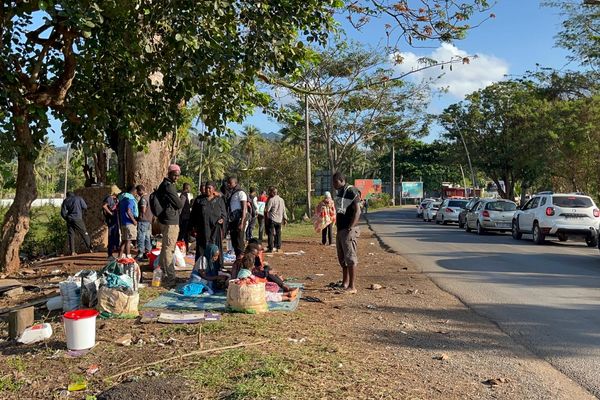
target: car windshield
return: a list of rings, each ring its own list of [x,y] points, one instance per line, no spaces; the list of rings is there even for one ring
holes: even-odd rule
[[[506,211],[516,211],[516,204],[511,202],[505,201],[494,201],[496,202],[491,202],[486,205],[487,210],[503,212]]]
[[[553,196],[552,200],[554,205],[561,207],[568,208],[588,208],[593,206],[593,203],[591,199],[587,197],[577,196]]]
[[[432,208],[439,208],[439,207],[441,204],[441,202],[432,202],[431,205]]]
[[[466,200],[452,200],[448,202],[448,207],[452,207],[463,208],[466,206],[467,202]]]

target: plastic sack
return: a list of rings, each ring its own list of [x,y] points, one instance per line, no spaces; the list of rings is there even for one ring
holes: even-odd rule
[[[259,283],[248,285],[240,285],[234,284],[232,280],[228,286],[227,295],[227,305],[232,311],[248,313],[263,313],[268,311],[268,306],[266,300],[265,283]]]
[[[98,291],[98,299],[97,310],[115,315],[139,315],[138,309],[139,299],[139,293],[135,292],[126,293],[118,289],[110,288],[105,286],[101,286]]]
[[[119,275],[112,273],[106,272],[102,280],[102,286],[104,286],[113,289],[123,289],[127,290],[128,289],[133,290],[133,281],[131,277],[127,275],[123,274],[124,275]]]
[[[74,276],[81,278],[81,303],[84,307],[88,307],[92,308],[96,306],[97,300],[97,291],[99,284],[96,271],[88,270],[84,270],[79,272]]]
[[[122,264],[122,267],[124,274],[130,277],[132,281],[132,287],[135,292],[139,289],[139,284],[141,280],[141,271],[139,266],[135,261],[130,263],[126,263]]]
[[[185,268],[186,266],[185,257],[181,250],[179,246],[176,246],[175,248],[173,260],[175,267],[180,268]],[[185,249],[185,244],[184,247]]]
[[[186,246],[185,241],[177,241],[176,244],[176,248],[179,248],[183,255],[187,254],[187,250]]]
[[[60,282],[59,285],[60,293],[62,298],[63,310],[64,312],[71,311],[76,309],[80,307],[81,293],[81,279],[77,277],[69,277],[66,281]]]

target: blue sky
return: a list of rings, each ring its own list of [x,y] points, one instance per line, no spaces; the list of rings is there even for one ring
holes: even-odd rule
[[[410,68],[412,59],[427,55],[442,58],[456,54],[479,55],[478,59],[466,66],[455,66],[453,72],[447,71],[439,85],[448,88],[448,92],[432,102],[430,111],[435,112],[441,111],[445,106],[461,100],[466,93],[502,79],[505,74],[520,75],[535,68],[537,64],[558,69],[576,69],[578,65],[568,65],[565,50],[555,47],[554,37],[560,29],[561,17],[556,9],[541,7],[538,0],[500,0],[492,11],[497,17],[487,21],[481,26],[472,30],[466,39],[450,45],[441,46],[435,43],[430,44],[433,48],[417,49],[406,46],[400,49],[404,53],[406,61],[402,68]],[[384,39],[383,21],[374,21],[359,32],[343,23],[349,38],[375,46]],[[251,124],[266,132],[277,131],[281,128],[276,122],[258,111],[243,124]],[[55,121],[52,125],[54,132],[50,136],[55,143],[61,144],[59,123]],[[428,141],[436,138],[440,130],[434,127]],[[241,129],[242,125],[231,125],[236,131]],[[414,76],[420,80],[428,75]],[[436,76],[441,71],[435,71]]]

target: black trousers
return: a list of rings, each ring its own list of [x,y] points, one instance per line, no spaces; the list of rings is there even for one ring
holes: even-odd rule
[[[266,222],[266,227],[268,239],[268,250],[272,251],[275,248],[280,249],[282,244],[281,234],[281,230],[282,224],[273,221],[269,219]]]
[[[87,249],[91,251],[91,240],[86,228],[84,221],[81,219],[67,219],[68,239],[69,245],[69,249],[70,253],[75,253],[75,235],[78,234],[82,239]]]
[[[252,218],[253,217],[250,217],[247,229],[246,230],[246,240],[249,241],[253,238],[253,230],[256,223],[256,217]]]
[[[332,243],[333,237],[333,233],[332,224],[328,224],[322,231],[322,244],[324,245],[328,243],[330,246]]]
[[[245,249],[245,229],[239,229],[239,223],[229,223],[229,231],[232,244],[237,259],[244,251]]]
[[[189,219],[180,219],[179,224],[179,232],[178,236],[177,241],[184,241],[186,246],[186,251],[190,251],[189,250],[190,233],[188,228],[189,224]]]

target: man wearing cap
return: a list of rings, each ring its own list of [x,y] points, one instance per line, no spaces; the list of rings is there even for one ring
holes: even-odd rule
[[[104,198],[102,208],[103,213],[108,230],[108,241],[107,250],[109,258],[113,257],[114,251],[119,252],[120,242],[120,233],[118,213],[118,195],[120,194],[120,190],[117,186],[113,185],[111,187],[111,193]]]
[[[179,232],[179,220],[180,212],[183,206],[176,189],[176,184],[181,172],[180,167],[176,164],[171,164],[168,169],[168,175],[158,187],[156,195],[158,201],[161,207],[161,211],[157,217],[160,224],[160,228],[162,236],[162,245],[159,260],[159,265],[165,275],[163,285],[169,287],[175,284],[176,275],[173,263],[173,257]]]

